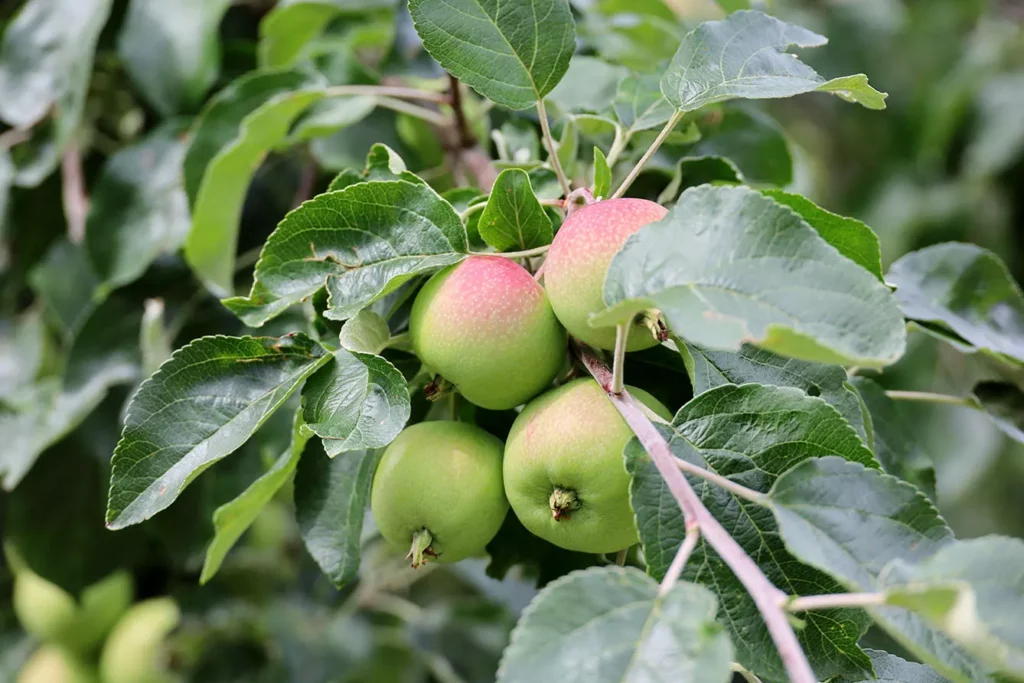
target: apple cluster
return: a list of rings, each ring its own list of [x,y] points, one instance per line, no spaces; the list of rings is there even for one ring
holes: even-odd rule
[[[615,329],[590,327],[589,315],[604,309],[603,284],[610,262],[629,236],[647,224],[664,218],[665,208],[643,199],[614,199],[596,202],[571,212],[555,236],[543,266],[543,284],[515,260],[496,255],[474,255],[434,275],[419,292],[412,306],[409,331],[413,348],[425,367],[473,404],[486,409],[504,410],[522,407],[504,443],[474,424],[450,421],[423,422],[406,428],[382,454],[372,483],[371,510],[384,539],[408,552],[414,568],[433,558],[446,564],[480,554],[502,525],[509,507],[528,531],[562,548],[589,553],[613,553],[638,542],[622,451],[633,434],[594,379],[577,379],[560,384],[555,380],[568,369],[568,336],[606,351],[615,348]],[[643,324],[631,325],[625,349],[633,351],[655,346],[659,339]],[[632,394],[654,412],[669,418],[668,410],[644,391],[629,387]]]

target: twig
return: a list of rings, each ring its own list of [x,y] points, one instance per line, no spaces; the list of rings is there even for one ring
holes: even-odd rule
[[[442,127],[449,125],[449,119],[439,112],[395,98],[382,96],[377,98],[377,104],[382,107],[424,120],[437,126]]]
[[[459,214],[461,219],[465,221],[467,217],[475,213],[483,210],[486,206],[488,202],[481,201],[476,204],[471,205]]]
[[[622,392],[624,388],[624,369],[628,330],[628,325],[621,324],[616,327],[616,335],[613,362],[611,391],[617,394]]]
[[[624,132],[621,126],[617,126],[615,130],[615,135],[606,160],[609,169],[612,169],[622,151],[624,150],[632,135],[630,132]]]
[[[765,505],[768,499],[765,494],[743,486],[723,476],[704,468],[695,465],[687,461],[677,457],[676,464],[679,469],[686,473],[705,480],[732,493],[738,497],[759,505]]]
[[[295,208],[312,197],[317,177],[317,162],[310,156],[303,165],[296,191],[292,203],[292,208]]]
[[[541,127],[543,138],[547,146],[552,167],[558,179],[563,190],[563,194],[567,196],[571,193],[570,185],[556,153],[554,142],[551,133],[545,107],[543,102],[543,98],[537,100],[537,109]]]
[[[978,408],[970,398],[935,393],[910,391],[889,390],[885,392],[888,398],[895,400],[900,400],[926,402],[940,404],[954,405],[973,408]]]
[[[448,97],[443,93],[405,87],[364,85],[340,85],[326,88],[324,92],[327,97],[356,96],[360,95],[369,96],[379,96],[447,103],[449,102]]]
[[[791,612],[797,612],[826,609],[860,607],[879,605],[885,604],[885,595],[881,593],[840,593],[798,597],[792,598],[785,607]]]
[[[76,140],[71,140],[67,145],[64,152],[61,165],[62,177],[62,195],[64,212],[67,222],[68,239],[73,243],[78,244],[84,241],[89,203],[84,184],[81,155]]]
[[[761,679],[757,677],[754,673],[749,671],[737,663],[733,662],[731,667],[734,672],[738,674],[748,683],[762,683]]]
[[[628,188],[639,174],[649,159],[651,158],[674,128],[682,117],[683,112],[676,111],[660,132],[652,144],[612,195],[612,198],[619,198],[624,195]]]
[[[785,609],[788,597],[770,582],[757,565],[705,507],[675,463],[675,458],[667,443],[658,430],[637,407],[637,402],[625,391],[619,394],[611,392],[611,372],[590,349],[578,348],[578,355],[645,448],[681,509],[687,524],[696,524],[705,540],[732,570],[751,596],[759,610],[792,683],[818,683],[816,678],[794,632]]]
[[[471,255],[484,256],[495,256],[512,259],[527,258],[541,255],[545,253],[550,249],[550,244],[527,250],[512,252],[470,252]]]
[[[692,523],[688,520],[684,539],[664,576],[659,588],[659,594],[664,595],[673,587],[681,575],[690,556],[695,548],[700,536],[699,527],[696,523]]]
[[[31,139],[32,135],[32,130],[28,128],[12,128],[0,134],[0,151],[6,150]]]
[[[450,99],[450,103],[454,112],[458,137],[458,141],[459,147],[463,149],[471,147],[476,144],[476,140],[468,124],[465,114],[462,101],[460,82],[453,76],[449,74],[450,91],[449,95]]]
[[[629,548],[624,548],[617,552],[615,564],[619,566],[624,566],[627,558]]]

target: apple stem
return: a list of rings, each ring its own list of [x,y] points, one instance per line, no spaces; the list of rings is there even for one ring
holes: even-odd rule
[[[543,255],[550,249],[550,245],[544,245],[533,249],[511,252],[470,252],[470,256],[489,256],[513,259],[526,258]]]
[[[566,215],[570,215],[576,210],[584,206],[589,206],[597,201],[594,197],[590,189],[581,187],[574,190],[565,198],[564,203],[566,211]]]
[[[624,368],[628,328],[626,324],[619,324],[616,329],[616,338],[613,362],[613,373],[611,389],[612,393],[618,394],[622,392],[624,387]]]
[[[570,194],[571,188],[568,180],[557,156],[555,147],[548,120],[543,98],[537,100],[537,109],[542,133],[549,155],[549,160],[555,173],[566,196]]]
[[[577,494],[573,491],[560,488],[555,488],[549,498],[549,505],[555,521],[560,521],[563,519],[569,519],[571,512],[581,507]]]
[[[619,198],[623,196],[628,188],[639,174],[645,165],[658,149],[683,116],[683,111],[676,111],[663,128],[655,140],[613,194],[611,198]]]
[[[411,567],[418,568],[426,564],[429,557],[437,557],[437,554],[432,550],[431,546],[433,538],[430,532],[425,528],[418,531],[414,532],[411,547],[405,559],[411,559]]]

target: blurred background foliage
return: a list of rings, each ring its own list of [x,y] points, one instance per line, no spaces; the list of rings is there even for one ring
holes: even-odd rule
[[[171,594],[185,614],[165,653],[166,666],[184,681],[489,681],[517,616],[542,581],[594,560],[552,551],[540,564],[518,566],[502,583],[488,576],[486,559],[414,572],[366,526],[361,581],[338,592],[307,555],[298,536],[287,487],[264,511],[209,584],[198,584],[215,508],[236,496],[287,447],[292,425],[284,410],[241,450],[192,485],[179,504],[134,530],[111,533],[101,527],[110,462],[127,396],[175,348],[202,334],[246,332],[196,281],[176,250],[188,226],[188,213],[159,183],[175,189],[180,173],[161,179],[161,160],[180,165],[182,135],[212,94],[265,63],[306,63],[334,85],[409,82],[443,90],[443,74],[421,48],[403,3],[387,0],[297,2],[202,0],[180,3],[115,0],[96,38],[95,52],[78,34],[86,17],[67,16],[63,30],[41,22],[38,39],[71,46],[57,57],[91,72],[78,93],[74,84],[30,132],[22,130],[24,83],[0,80],[0,228],[0,436],[8,452],[0,458],[2,532],[31,565],[49,565],[48,577],[74,592],[119,567],[131,569],[138,599]],[[821,74],[868,73],[874,86],[889,93],[886,112],[874,112],[819,94],[757,106],[717,106],[692,118],[701,139],[679,129],[634,186],[634,193],[671,202],[683,187],[737,172],[753,183],[789,186],[831,211],[860,218],[879,234],[886,266],[906,252],[950,239],[976,243],[1000,254],[1019,283],[1024,273],[1024,4],[1010,0],[775,0],[770,12],[830,37],[829,45],[802,56]],[[384,142],[441,191],[461,183],[465,172],[446,163],[449,142],[421,120],[351,100],[321,102],[298,123],[306,138],[267,154],[249,187],[241,218],[238,287],[245,290],[256,251],[285,213],[346,168],[361,169],[371,143]],[[1005,437],[980,413],[953,407],[900,404],[884,434],[887,445],[935,469],[937,503],[959,536],[1024,533],[1024,448]],[[602,61],[580,60],[549,100],[567,112],[605,108],[624,69],[652,72],[671,55],[688,27],[721,11],[709,0],[574,0],[581,53]],[[905,359],[874,378],[886,387],[963,394],[994,372],[982,357],[966,355],[915,330]],[[468,106],[479,115],[475,131],[505,163],[537,157],[536,121],[485,106],[475,97]],[[11,570],[0,564],[0,681],[11,680],[36,644],[21,632],[11,610]],[[151,261],[117,262],[96,224],[159,231]],[[582,116],[561,139],[603,140],[600,123]],[[300,310],[259,330],[277,335],[309,324]],[[643,386],[645,373],[663,373],[657,357],[633,363],[628,380]],[[0,1],[0,28],[12,24],[22,2]],[[665,398],[676,409],[690,394],[682,374],[677,392]],[[478,416],[493,431],[507,430],[507,415]],[[82,178],[68,177],[70,154],[79,158]],[[522,558],[496,552],[494,565],[509,566]],[[306,17],[282,11],[288,5],[305,5]],[[142,205],[156,221],[132,216]],[[82,189],[93,204],[85,216]],[[714,157],[731,158],[731,171]]]

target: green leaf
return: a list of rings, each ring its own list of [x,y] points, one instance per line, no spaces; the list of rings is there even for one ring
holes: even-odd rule
[[[527,173],[519,169],[506,169],[499,174],[478,224],[479,233],[485,242],[499,251],[526,250],[550,244],[553,237],[552,223],[534,193]]]
[[[879,576],[895,559],[910,562],[922,560],[952,541],[952,533],[930,501],[918,490],[895,477],[835,458],[822,458],[802,463],[779,478],[769,496],[786,548],[802,561],[829,573],[853,591],[875,592],[881,588]],[[879,606],[867,608],[873,619],[903,646],[951,680],[963,683],[988,680],[977,661],[948,638],[929,626],[917,615],[897,607]]]
[[[362,175],[366,181],[381,180],[405,180],[409,182],[420,184],[427,184],[422,179],[407,170],[407,166],[399,154],[383,143],[373,143],[367,155],[366,165]]]
[[[981,90],[976,99],[977,119],[972,138],[964,153],[964,165],[969,175],[982,178],[996,175],[1011,167],[1015,163],[1024,147],[1024,120],[1015,114],[1024,106],[1024,74],[1018,71],[994,75],[981,85]]]
[[[587,56],[576,56],[570,63],[565,75],[556,87],[547,95],[547,100],[554,103],[562,113],[572,113],[584,111],[593,112],[604,111],[615,96],[619,81],[628,73],[624,68],[610,64],[598,58]]]
[[[797,388],[811,396],[817,396],[834,407],[848,423],[853,426],[865,444],[872,444],[865,425],[857,393],[848,385],[846,371],[840,366],[815,363],[784,357],[745,344],[738,352],[716,351],[679,341],[679,347],[691,378],[695,396],[721,385],[754,383]]]
[[[182,185],[182,168],[185,146],[179,136],[179,126],[173,122],[159,128],[140,142],[122,149],[108,160],[92,191],[85,240],[86,250],[105,291],[135,281],[159,255],[176,251],[180,247],[189,231],[190,221],[187,198]]]
[[[20,392],[31,387],[41,369],[48,340],[42,314],[38,309],[30,309],[14,319],[0,318],[0,402],[7,400],[17,400]]]
[[[411,409],[407,385],[402,373],[382,357],[366,353],[352,353],[342,349],[334,353],[334,358],[308,380],[303,390],[303,412],[308,428],[322,439],[327,456],[333,457],[346,452],[384,447],[392,441],[402,430],[409,418]]]
[[[98,304],[97,291],[99,282],[84,248],[61,238],[52,245],[41,262],[37,264],[29,274],[29,282],[36,293],[46,304],[47,311],[57,323],[67,339],[73,337]]]
[[[296,412],[291,444],[265,473],[257,479],[240,495],[217,509],[213,516],[215,535],[208,546],[199,582],[204,585],[216,574],[228,552],[292,475],[298,464],[309,437],[303,427],[301,412]]]
[[[250,180],[268,151],[284,139],[297,116],[323,96],[323,83],[320,79],[299,71],[253,72],[236,81],[213,97],[197,120],[184,162],[185,184],[192,210],[192,227],[185,245],[185,257],[200,280],[219,297],[231,294],[241,211]]]
[[[970,244],[946,243],[936,245],[907,254],[891,265],[886,280],[897,288],[896,296],[906,316],[911,319],[938,324],[958,335],[981,351],[1007,356],[1024,364],[1024,296],[1003,262],[992,252]]]
[[[296,472],[294,497],[298,524],[305,547],[326,576],[339,588],[353,580],[359,569],[362,527],[378,457],[378,451],[361,451],[348,453],[332,459],[321,449],[313,446],[314,440],[302,458]]]
[[[656,73],[629,74],[619,83],[613,103],[617,118],[630,136],[633,132],[662,127],[671,118],[674,112],[673,106],[666,100],[660,89],[660,75]]]
[[[866,650],[871,660],[875,674],[875,678],[851,677],[842,677],[833,683],[948,683],[947,680],[925,665],[907,661],[895,655],[886,652],[875,650]]]
[[[176,113],[193,111],[202,103],[210,87],[214,84],[220,69],[220,24],[231,0],[180,0],[172,4],[159,0],[131,0],[118,41],[118,53],[133,83],[145,100],[164,116]]]
[[[344,169],[333,178],[326,192],[337,192],[351,185],[364,181],[363,175],[359,172],[352,169]]]
[[[611,189],[611,171],[604,153],[596,146],[594,147],[593,180],[592,192],[594,196],[599,198],[609,196]]]
[[[565,122],[558,142],[556,147],[555,154],[565,173],[569,178],[573,175],[579,150],[579,131],[574,118],[570,118]]]
[[[332,19],[342,12],[342,8],[339,3],[331,0],[301,0],[303,1],[278,3],[260,22],[259,30],[260,38],[258,52],[260,67],[267,68],[291,66],[301,58],[303,50],[311,40],[320,34]]]
[[[499,683],[532,683],[538,681],[558,681],[562,683],[636,683],[663,679],[670,671],[672,679],[694,683],[724,683],[731,680],[732,647],[720,624],[715,621],[717,602],[712,592],[690,583],[678,583],[664,595],[659,595],[658,584],[634,568],[597,567],[570,573],[546,586],[525,611],[513,632],[496,677]]]
[[[719,111],[710,112],[701,121],[701,138],[686,152],[689,157],[725,157],[736,167],[741,177],[750,183],[771,185],[782,187],[789,185],[793,179],[793,163],[788,139],[779,124],[767,114],[745,102],[737,102],[722,106]]]
[[[813,32],[755,11],[739,11],[722,20],[705,22],[686,35],[661,81],[661,89],[668,101],[680,111],[692,111],[712,103],[737,98],[756,99],[783,98],[814,91],[828,92],[871,109],[884,109],[886,95],[871,88],[863,74],[826,80],[794,56],[785,52],[790,46],[805,48],[823,46],[828,40]]]
[[[526,0],[502,3],[497,0],[451,0],[444,2],[429,0],[410,0],[409,11],[426,50],[450,73],[493,101],[511,109],[524,109],[533,106],[556,86],[566,72],[575,49],[575,29],[568,0]]]
[[[280,338],[226,337],[201,337],[175,352],[156,374],[141,385],[128,407],[124,430],[112,460],[111,486],[106,519],[108,528],[118,529],[144,521],[172,504],[181,492],[204,470],[242,445],[305,380],[331,358],[320,346],[302,334]]]
[[[313,198],[284,218],[267,242],[255,269],[255,280],[249,296],[227,299],[223,303],[248,325],[259,326],[288,307],[308,297],[326,285],[330,297],[326,318],[344,320],[414,277],[461,261],[467,250],[465,229],[453,208],[428,187],[403,181],[374,181],[357,184]]]
[[[366,354],[380,354],[388,345],[391,335],[387,322],[379,315],[369,310],[362,310],[343,324],[339,337],[341,347],[349,351]]]
[[[738,167],[728,158],[716,156],[687,156],[679,159],[676,165],[675,170],[669,183],[658,196],[658,203],[665,205],[670,204],[676,200],[681,189],[706,184],[742,184],[744,180],[743,175]]]
[[[972,394],[982,409],[1006,435],[1018,442],[1024,443],[1024,393],[1019,387],[1008,383],[992,381],[986,381],[978,384],[973,389]]]
[[[869,466],[876,465],[853,428],[829,405],[796,389],[749,384],[741,386],[725,385],[705,392],[684,405],[670,425],[661,427],[675,456],[717,473],[758,492],[767,493],[779,476],[799,462],[831,454]],[[841,587],[828,575],[798,561],[787,552],[770,511],[701,479],[689,477],[692,486],[710,511],[756,561],[770,581],[788,594],[803,595],[841,592]],[[731,633],[738,663],[770,680],[785,680],[785,670],[751,596],[717,554],[701,541],[689,561],[683,577],[714,589],[721,602],[719,618]],[[632,475],[631,497],[649,574],[658,580],[664,576],[686,533],[679,507],[649,456],[634,438],[625,449],[626,466]],[[797,634],[815,670],[822,680],[838,674],[859,674],[869,670],[869,661],[856,645],[868,622],[857,610],[828,610],[806,615],[806,625]]]
[[[748,188],[702,186],[685,191],[667,217],[632,236],[612,261],[605,282],[604,300],[611,307],[591,318],[591,324],[608,325],[628,321],[645,309],[660,309],[671,329],[689,342],[712,348],[738,349],[742,343],[752,343],[776,353],[812,361],[855,364],[873,367],[889,365],[902,355],[905,344],[904,320],[890,291],[871,274],[842,256],[792,211]]]
[[[795,211],[829,243],[843,255],[875,275],[879,280],[883,280],[881,261],[881,251],[877,235],[865,224],[855,219],[841,216],[822,209],[809,200],[802,196],[777,190],[764,190],[764,194]]]

